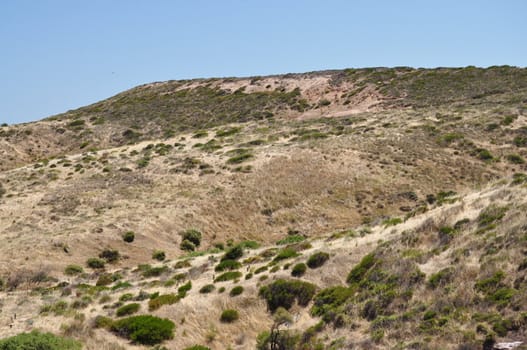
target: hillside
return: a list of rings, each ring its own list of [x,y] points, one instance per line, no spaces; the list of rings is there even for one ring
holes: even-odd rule
[[[288,343],[279,349],[472,349],[491,348],[494,341],[527,341],[525,266],[527,121],[527,69],[507,67],[426,69],[398,68],[353,69],[262,77],[204,79],[162,82],[142,85],[95,104],[36,122],[0,127],[0,338],[38,329],[79,339],[87,349],[145,348],[120,336],[113,321],[96,316],[118,319],[117,309],[128,303],[138,303],[139,314],[150,314],[175,321],[175,337],[162,342],[167,349],[181,349],[198,343],[214,349],[254,349],[266,349],[264,332],[274,326],[270,310],[286,305],[275,314],[275,341]],[[267,305],[265,287],[283,279],[298,281],[293,294],[310,298],[288,304],[281,300]],[[328,253],[322,265],[291,276],[293,267],[318,252]],[[241,244],[243,256],[230,259],[225,271],[214,271],[223,256]],[[219,319],[224,309],[237,309],[240,319],[231,324]],[[213,281],[230,268],[234,282]],[[228,293],[236,285],[244,287],[241,296]],[[177,290],[190,281],[190,290]],[[209,294],[199,290],[211,284]],[[133,240],[122,239],[133,231]]]

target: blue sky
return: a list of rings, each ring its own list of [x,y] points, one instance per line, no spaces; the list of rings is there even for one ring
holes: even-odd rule
[[[527,1],[521,0],[445,0],[439,1],[413,0],[326,1],[296,0],[209,0],[173,1],[153,0],[0,0],[0,122],[15,123],[35,120],[92,103],[143,83],[174,79],[205,77],[258,75],[356,67],[389,66],[411,66],[415,67],[512,65],[525,67],[527,63]]]

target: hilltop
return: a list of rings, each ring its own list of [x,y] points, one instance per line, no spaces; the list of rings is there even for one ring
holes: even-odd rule
[[[265,350],[265,332],[272,329],[274,308],[265,302],[266,290],[282,279],[305,282],[299,294],[311,296],[287,306],[290,314],[278,328],[287,349],[395,348],[436,349],[479,349],[499,340],[526,340],[525,218],[527,123],[527,69],[505,66],[425,69],[399,68],[350,69],[260,77],[201,79],[144,84],[95,104],[32,123],[0,127],[0,338],[38,329],[77,338],[89,349],[142,348],[115,335],[111,319],[101,326],[101,316],[118,319],[117,308],[134,301],[141,312],[175,321],[175,337],[162,344],[172,350],[202,343],[212,349],[253,349],[258,341]],[[213,281],[224,271],[215,270],[223,256],[238,246],[243,254],[230,261],[234,282]],[[317,253],[323,264],[292,276],[292,269]],[[222,310],[237,309],[240,319],[232,324],[219,321]],[[155,300],[158,292],[171,304],[149,309],[149,301]],[[243,286],[241,296],[230,296],[228,292],[235,286]],[[190,290],[177,291],[179,287],[190,283]],[[209,284],[210,293],[198,292]]]

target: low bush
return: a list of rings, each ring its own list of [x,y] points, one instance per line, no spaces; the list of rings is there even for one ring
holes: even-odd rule
[[[71,275],[69,276],[76,275],[83,273],[84,271],[82,267],[78,265],[69,265],[65,268],[64,273],[67,275]]]
[[[322,266],[329,258],[329,254],[325,252],[318,252],[310,256],[307,262],[307,266],[312,269],[314,269]]]
[[[152,253],[152,259],[154,259],[160,261],[164,261],[166,257],[165,252],[163,251],[157,250]]]
[[[180,300],[180,296],[173,294],[166,294],[162,295],[159,295],[149,300],[148,306],[150,311],[156,310],[160,308],[161,306],[166,305],[171,305],[179,301]]]
[[[106,262],[111,263],[116,262],[120,257],[120,255],[118,251],[117,250],[109,249],[105,249],[99,254],[99,258],[104,259]]]
[[[510,154],[506,156],[507,161],[508,161],[513,164],[524,164],[525,162],[524,158],[519,155],[515,154]]]
[[[347,284],[359,283],[362,279],[369,269],[373,267],[377,261],[374,254],[372,253],[363,257],[359,264],[356,265],[350,272],[347,277]]]
[[[273,260],[273,262],[276,262],[288,259],[295,257],[299,255],[296,250],[288,247],[285,248],[279,251]]]
[[[327,288],[318,293],[314,298],[314,304],[311,311],[312,315],[317,316],[323,316],[324,321],[328,322],[332,320],[331,319],[337,312],[337,308],[345,303],[349,299],[353,296],[353,289],[342,286],[337,286],[333,287]]]
[[[86,262],[87,266],[94,269],[100,269],[104,268],[105,264],[105,261],[101,259],[97,258],[89,258]]]
[[[227,260],[223,260],[215,267],[215,271],[218,272],[222,272],[226,270],[235,270],[240,268],[242,264],[235,260],[225,259]]]
[[[440,286],[450,282],[452,280],[454,271],[453,268],[449,267],[441,270],[431,275],[430,276],[428,280],[428,285],[432,288],[434,289]]]
[[[130,303],[132,304],[128,304],[121,307],[116,310],[116,314],[118,317],[127,316],[136,313],[140,308],[140,304],[136,303]]]
[[[236,286],[232,288],[229,294],[232,297],[237,296],[243,293],[244,289],[242,286]]]
[[[192,285],[191,281],[188,281],[187,283],[183,285],[178,288],[178,294],[182,297],[184,297],[188,291],[190,291],[192,287]]]
[[[224,323],[231,323],[239,319],[239,314],[237,310],[232,309],[228,309],[223,311],[220,317],[220,321]]]
[[[204,286],[199,290],[199,293],[205,294],[210,293],[213,291],[214,291],[215,287],[213,284],[208,284]]]
[[[273,313],[278,307],[282,307],[288,310],[292,307],[295,300],[302,306],[306,306],[310,301],[314,295],[316,290],[316,286],[310,283],[296,280],[292,281],[280,279],[259,289],[259,296],[265,299],[269,310]]]
[[[182,250],[191,252],[195,250],[196,248],[195,244],[188,240],[184,239],[180,244],[180,249]]]
[[[111,318],[104,316],[98,315],[100,316],[96,316],[93,322],[93,327],[96,328],[110,329],[113,324],[113,320]]]
[[[189,229],[182,233],[182,236],[183,240],[187,240],[193,243],[196,247],[200,246],[201,241],[202,237],[202,233],[199,231],[195,229]]]
[[[276,242],[277,245],[284,245],[296,243],[304,241],[306,239],[304,236],[297,234],[292,234],[294,235],[289,235],[286,237]]]
[[[226,252],[222,258],[221,260],[223,261],[226,260],[237,260],[243,256],[243,248],[241,245],[237,245],[233,247],[232,247],[226,251]]]
[[[142,315],[140,316],[134,316],[122,319],[117,321],[112,324],[111,329],[117,335],[131,340],[136,343],[147,345],[154,345],[173,338],[175,325],[172,321],[148,315]]]
[[[222,274],[215,278],[214,282],[220,282],[238,279],[242,277],[242,273],[238,271],[229,271]]]
[[[131,243],[135,240],[135,233],[132,231],[128,231],[124,233],[122,237],[124,242]]]
[[[307,267],[305,263],[298,263],[293,267],[291,271],[291,275],[295,277],[300,277],[304,275],[307,269]]]
[[[198,345],[193,345],[195,346],[188,347],[183,350],[212,350],[209,348],[204,346]]]
[[[15,336],[0,340],[0,350],[79,350],[82,348],[82,344],[75,340],[61,337],[48,333],[41,333],[37,331],[33,331],[30,333],[22,333]]]

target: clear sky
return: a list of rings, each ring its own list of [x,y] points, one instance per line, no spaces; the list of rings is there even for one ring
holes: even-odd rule
[[[527,0],[519,0],[283,0],[61,0],[0,0],[0,122],[15,123],[35,120],[92,103],[143,83],[184,78],[260,75],[353,67],[394,66],[431,67],[444,66],[485,66],[506,64],[525,67],[527,63]]]

